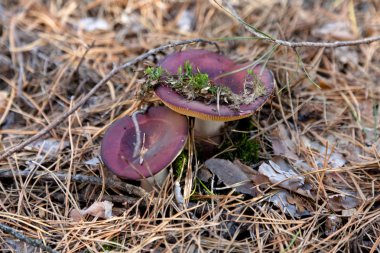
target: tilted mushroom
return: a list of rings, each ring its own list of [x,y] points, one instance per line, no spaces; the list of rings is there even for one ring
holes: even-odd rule
[[[141,186],[147,190],[151,190],[154,183],[160,186],[167,176],[167,168],[181,152],[185,145],[188,134],[188,121],[186,117],[175,112],[163,106],[150,108],[145,114],[138,114],[137,119],[138,127],[141,132],[141,147],[138,155],[134,156],[134,152],[136,144],[136,127],[131,116],[124,117],[114,122],[107,130],[103,138],[101,146],[101,157],[106,167],[118,176],[125,179],[141,181]]]
[[[230,104],[213,102],[208,104],[203,101],[197,100],[189,100],[170,87],[164,80],[155,89],[155,93],[162,101],[167,106],[173,110],[184,115],[195,117],[195,130],[197,135],[203,137],[211,137],[220,134],[220,129],[224,126],[224,122],[241,119],[250,116],[258,110],[269,98],[274,91],[275,81],[271,71],[259,65],[247,69],[241,64],[237,64],[231,60],[219,54],[205,50],[187,50],[185,51],[172,53],[162,60],[159,64],[169,75],[177,75],[179,67],[183,68],[186,62],[191,64],[193,72],[206,73],[215,86],[226,87],[231,90],[234,94],[241,95],[245,91],[247,83],[252,83],[252,79],[256,77],[265,92],[262,94],[251,94],[253,97],[247,99],[249,103],[242,102],[237,108],[231,108]]]

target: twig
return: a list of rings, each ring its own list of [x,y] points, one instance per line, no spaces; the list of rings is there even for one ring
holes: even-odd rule
[[[68,179],[68,173],[53,172],[49,171],[50,172],[42,172],[25,170],[19,171],[5,170],[7,171],[0,171],[0,178],[8,178],[21,177],[25,178],[30,176],[32,173],[35,177],[39,177],[42,179],[52,181],[56,178],[62,181]],[[115,180],[110,178],[105,179],[105,184],[107,188],[115,188],[129,193],[130,194],[140,197],[145,197],[148,193],[141,188],[124,182]],[[99,177],[76,174],[76,175],[71,176],[71,181],[81,183],[87,183],[97,185],[102,185],[103,183],[102,178]]]
[[[340,47],[353,46],[363,44],[369,44],[376,41],[380,41],[380,35],[378,36],[370,37],[356,40],[344,41],[322,42],[313,42],[309,41],[299,42],[293,42],[277,39],[274,38],[261,32],[256,28],[251,25],[247,24],[238,14],[229,1],[223,0],[222,1],[227,7],[227,9],[215,0],[213,1],[225,11],[231,15],[236,19],[250,32],[258,38],[267,41],[280,45],[289,47],[293,48],[302,47],[318,47],[333,48]]]
[[[172,47],[194,43],[208,43],[216,45],[216,43],[208,40],[197,38],[199,39],[193,39],[174,42],[150,50],[127,62],[122,65],[115,68],[111,71],[89,91],[83,98],[70,109],[63,113],[60,117],[56,118],[53,122],[41,130],[35,135],[20,143],[7,149],[0,154],[0,160],[3,160],[5,158],[22,149],[29,144],[37,140],[61,123],[67,118],[81,107],[93,94],[116,74],[122,70],[131,66],[147,58],[152,55],[156,54],[161,51],[165,50]]]
[[[140,201],[139,206],[146,207],[146,203],[143,201],[141,201],[141,198],[137,198],[124,195],[103,195],[99,200],[97,195],[92,195],[88,196],[87,194],[77,194],[76,196],[76,200],[82,202],[88,202],[89,200],[108,201],[115,203],[122,203],[130,205],[133,205]],[[56,199],[60,201],[64,201],[66,197],[64,193],[53,193],[51,196]],[[154,202],[151,203],[154,204]]]
[[[58,253],[58,251],[56,251],[50,247],[43,244],[44,243],[40,240],[30,238],[24,235],[10,227],[4,224],[1,224],[0,222],[0,229],[6,233],[7,233],[28,244],[35,247],[38,247],[50,253]]]
[[[72,72],[71,76],[78,72],[86,56],[90,50],[94,47],[95,43],[95,41],[93,41],[90,45],[86,47],[85,51],[81,57],[78,64],[77,65],[76,69]],[[71,77],[68,79],[71,80]]]
[[[80,68],[83,63],[84,60],[89,51],[94,47],[95,43],[95,41],[93,41],[90,45],[86,47],[85,51],[81,57],[74,71],[71,72],[68,78],[69,82],[71,82],[75,74],[78,74]],[[84,84],[88,79],[87,79],[83,81],[77,86],[77,87],[74,94],[77,95],[78,93],[82,88]]]

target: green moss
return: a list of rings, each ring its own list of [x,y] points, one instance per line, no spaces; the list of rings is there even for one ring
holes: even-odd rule
[[[176,75],[167,75],[163,77],[164,70],[160,67],[157,68],[153,67],[147,67],[144,72],[147,79],[145,90],[149,90],[153,89],[155,85],[159,82],[161,78],[165,79],[165,82],[172,88],[189,99],[193,99],[204,98],[208,103],[208,100],[213,100],[219,90],[223,94],[221,95],[232,94],[231,90],[227,87],[223,86],[216,86],[210,79],[207,73],[202,73],[198,70],[194,71],[192,66],[190,62],[186,61],[183,66],[179,67]]]
[[[151,92],[161,81],[166,83],[171,88],[184,97],[189,100],[195,100],[202,101],[207,104],[216,103],[225,105],[234,110],[239,110],[241,104],[249,104],[259,97],[266,94],[266,89],[262,82],[252,70],[247,70],[247,73],[250,78],[245,81],[247,85],[243,92],[236,94],[228,87],[223,85],[219,85],[209,78],[208,73],[203,73],[198,69],[194,69],[190,63],[187,60],[183,65],[178,67],[177,73],[172,75],[166,72],[160,67],[156,68],[152,67],[148,67],[144,72],[147,79],[145,86],[141,90],[141,97],[145,97],[145,94],[151,94]]]
[[[209,74],[197,73],[192,76],[189,77],[189,81],[188,81],[190,86],[191,86],[196,90],[200,90],[206,88],[210,86],[210,81],[208,75]]]
[[[250,164],[257,163],[259,158],[259,151],[260,147],[258,142],[254,140],[250,140],[249,138],[250,138],[248,134],[242,134],[241,138],[236,145],[237,148],[235,152],[236,153],[236,157],[244,163]]]
[[[147,67],[144,72],[144,73],[148,78],[148,80],[155,80],[155,81],[160,79],[163,73],[163,69],[160,67],[154,68],[156,67]]]
[[[182,151],[181,153],[175,160],[172,164],[173,170],[176,177],[177,178],[179,178],[181,176],[183,168],[186,167],[188,159],[188,155],[187,151]]]
[[[251,131],[255,129],[255,125],[253,123],[250,119],[241,119],[237,127],[238,132],[232,132],[229,139],[225,139],[225,140],[220,149],[222,151],[227,148],[234,147],[235,149],[234,151],[228,152],[222,154],[221,158],[227,159],[231,161],[238,159],[244,163],[249,164],[253,164],[259,162],[259,156],[260,146],[257,140],[250,139],[250,134],[245,132]]]
[[[191,76],[193,74],[192,71],[192,67],[189,61],[187,61],[184,63],[184,67],[185,71],[184,75],[187,77]]]
[[[262,81],[254,72],[252,69],[248,69],[247,72],[248,75],[252,76],[252,80],[254,89],[254,92],[255,96],[259,97],[266,94],[266,88]]]

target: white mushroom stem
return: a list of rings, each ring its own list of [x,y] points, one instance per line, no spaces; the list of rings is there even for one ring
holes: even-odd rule
[[[216,137],[220,135],[221,131],[225,124],[225,122],[221,121],[204,120],[197,118],[195,118],[194,128],[195,134],[195,135],[200,137],[203,138],[211,138]]]
[[[157,187],[161,187],[163,184],[169,173],[167,168],[165,168],[155,175],[151,177],[143,179],[140,180],[140,187],[149,192],[150,191],[154,190],[155,186]]]

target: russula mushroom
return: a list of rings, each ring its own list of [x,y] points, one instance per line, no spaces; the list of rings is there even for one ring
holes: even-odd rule
[[[174,90],[163,80],[155,89],[155,93],[165,105],[175,111],[184,115],[195,117],[195,130],[197,135],[203,137],[211,137],[220,134],[220,130],[226,121],[231,121],[241,119],[250,116],[258,110],[266,102],[273,92],[275,82],[271,71],[259,65],[243,70],[243,67],[248,65],[237,64],[231,60],[219,54],[205,50],[197,50],[193,49],[180,52],[176,52],[169,55],[160,62],[159,66],[165,70],[168,75],[176,75],[180,66],[182,69],[186,62],[190,63],[193,72],[206,73],[215,86],[223,86],[228,88],[235,94],[241,94],[245,91],[247,82],[251,82],[255,75],[265,92],[252,99],[247,103],[241,103],[238,108],[231,108],[230,104],[213,102],[208,104],[203,101],[197,100],[190,100],[185,97]],[[251,71],[251,76],[248,72]]]
[[[145,114],[138,114],[136,118],[141,134],[141,153],[137,156],[133,155],[136,143],[136,128],[131,116],[124,117],[114,122],[107,130],[103,138],[101,145],[101,157],[106,167],[119,177],[130,180],[137,180],[141,181],[141,186],[147,190],[151,190],[154,183],[160,186],[166,177],[167,173],[166,167],[171,164],[183,149],[187,139],[188,133],[188,121],[186,117],[175,112],[163,106],[149,108]]]

